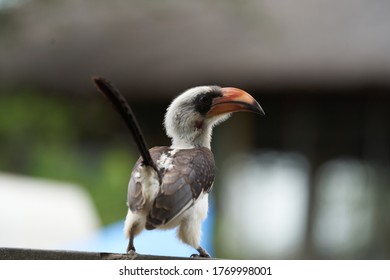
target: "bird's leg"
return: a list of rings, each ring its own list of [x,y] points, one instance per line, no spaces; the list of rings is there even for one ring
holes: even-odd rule
[[[127,253],[134,252],[135,252],[134,241],[134,237],[132,234],[129,239],[129,242],[127,248]]]
[[[136,256],[136,250],[134,246],[134,234],[132,230],[130,233],[129,242],[127,248],[127,254],[134,256]]]
[[[197,250],[199,253],[200,254],[195,254],[191,255],[191,258],[196,258],[200,257],[205,258],[211,258],[211,257],[207,251],[203,248],[200,245],[197,249]]]

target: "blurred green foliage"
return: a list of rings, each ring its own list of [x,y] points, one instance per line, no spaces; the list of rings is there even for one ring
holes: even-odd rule
[[[14,173],[75,183],[85,188],[91,195],[101,218],[102,224],[107,224],[124,218],[127,210],[126,203],[127,183],[132,166],[136,159],[129,144],[129,138],[122,135],[128,131],[112,132],[117,129],[116,125],[119,121],[109,108],[101,105],[105,103],[95,95],[89,96],[67,96],[56,94],[41,94],[37,92],[25,90],[11,93],[0,92],[0,171]],[[124,130],[122,126],[117,130]]]

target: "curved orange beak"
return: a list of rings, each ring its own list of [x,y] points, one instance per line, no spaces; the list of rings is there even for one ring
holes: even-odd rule
[[[222,92],[222,96],[214,98],[212,104],[210,111],[207,114],[208,117],[210,117],[226,113],[230,113],[240,111],[244,111],[257,113],[262,115],[266,115],[264,111],[257,101],[249,94],[241,89],[229,87],[221,88]]]

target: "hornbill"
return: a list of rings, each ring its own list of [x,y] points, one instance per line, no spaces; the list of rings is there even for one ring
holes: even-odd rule
[[[164,121],[166,133],[171,139],[172,143],[170,147],[160,146],[148,149],[136,119],[129,105],[117,89],[106,79],[99,77],[93,77],[93,82],[97,87],[109,100],[124,120],[132,133],[141,155],[132,171],[128,186],[128,210],[124,227],[124,233],[129,239],[127,250],[128,254],[135,254],[134,237],[144,230],[177,228],[177,235],[180,240],[196,249],[199,252],[191,257],[210,257],[207,251],[200,246],[201,224],[207,215],[208,207],[208,195],[212,188],[215,175],[215,164],[210,145],[213,127],[229,118],[232,112],[243,111],[258,113],[264,115],[264,111],[255,99],[245,91],[233,87],[203,86],[195,87],[187,90],[173,100],[167,109]]]

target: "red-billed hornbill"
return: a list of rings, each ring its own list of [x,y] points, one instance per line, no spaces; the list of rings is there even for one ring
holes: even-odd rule
[[[177,235],[180,240],[196,249],[200,254],[192,256],[210,257],[206,250],[200,246],[201,224],[207,215],[208,207],[208,195],[212,188],[215,174],[215,166],[213,154],[210,149],[212,130],[214,126],[228,119],[232,112],[241,111],[255,112],[264,115],[264,111],[254,98],[244,91],[236,88],[213,86],[203,86],[191,88],[175,98],[166,111],[164,123],[166,132],[173,144],[169,147],[164,146],[154,147],[148,150],[137,122],[128,104],[115,87],[103,78],[96,77],[92,79],[98,88],[111,102],[126,122],[132,133],[141,155],[133,169],[128,186],[128,212],[125,222],[124,231],[129,240],[127,252],[135,255],[134,237],[144,229],[151,230],[156,228],[163,229],[178,227]]]

